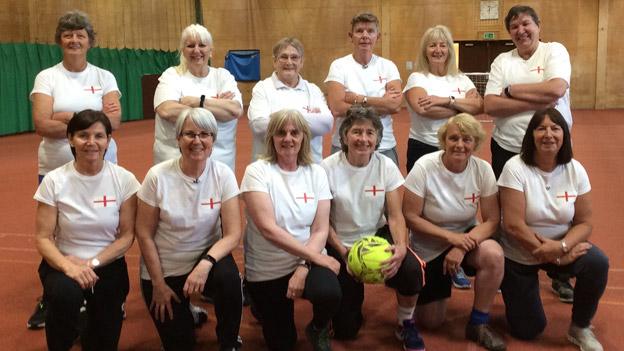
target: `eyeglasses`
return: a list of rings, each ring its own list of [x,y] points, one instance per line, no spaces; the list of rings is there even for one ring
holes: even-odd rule
[[[283,55],[278,56],[278,60],[282,62],[288,62],[289,58],[292,62],[298,62],[301,58],[301,56],[295,54],[291,55],[285,54],[281,54]]]
[[[181,133],[182,136],[190,140],[194,140],[197,136],[201,140],[206,140],[214,135],[212,132],[207,132],[203,131],[201,132],[185,131]]]

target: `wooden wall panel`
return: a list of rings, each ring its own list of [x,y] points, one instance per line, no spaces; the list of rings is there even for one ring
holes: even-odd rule
[[[609,8],[609,12],[607,50],[605,71],[607,76],[601,78],[605,80],[605,95],[596,97],[603,102],[605,108],[624,108],[624,42],[621,37],[624,32],[624,24],[621,20],[624,15],[624,0],[610,0]]]

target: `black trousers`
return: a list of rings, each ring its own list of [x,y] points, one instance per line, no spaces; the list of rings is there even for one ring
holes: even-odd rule
[[[294,301],[286,297],[289,281],[293,273],[274,280],[255,282],[247,281],[248,290],[253,302],[261,317],[262,323],[263,335],[268,348],[273,351],[280,351],[293,350],[296,344],[297,336],[294,319]],[[313,306],[313,325],[317,328],[323,328],[327,327],[332,317],[336,313],[342,297],[337,277],[330,269],[313,265],[308,273],[305,283],[303,298],[310,301]]]
[[[47,303],[46,326],[46,337],[49,351],[70,350],[79,332],[80,309],[86,299],[87,326],[81,335],[82,350],[117,350],[123,319],[122,305],[125,300],[129,290],[128,270],[123,257],[104,266],[96,268],[95,272],[99,278],[93,289],[83,290],[76,281],[52,267],[44,260],[40,263],[39,270],[40,278],[44,287],[44,294]]]
[[[499,178],[507,161],[514,156],[518,154],[507,150],[503,148],[493,139],[491,139],[491,146],[492,162],[492,166],[496,179]]]
[[[407,156],[406,169],[408,174],[417,160],[421,157],[427,154],[438,151],[439,149],[438,147],[427,144],[411,138],[409,138],[407,148]]]
[[[204,289],[204,293],[214,297],[215,314],[217,319],[216,332],[217,338],[221,348],[232,348],[239,346],[238,339],[242,309],[242,300],[241,283],[238,269],[231,253],[217,262],[210,271]],[[150,315],[155,324],[165,350],[192,350],[195,344],[195,336],[193,316],[189,308],[190,299],[184,296],[183,287],[189,273],[181,276],[166,277],[165,281],[182,302],[171,301],[173,312],[173,319],[166,318],[164,322],[156,320],[151,310]],[[142,292],[148,310],[152,300],[153,288],[151,280],[141,280]]]

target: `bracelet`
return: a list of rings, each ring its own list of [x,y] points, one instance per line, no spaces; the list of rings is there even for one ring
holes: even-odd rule
[[[305,260],[305,261],[300,262],[299,261],[298,266],[301,266],[307,268],[309,271],[311,268],[311,263],[309,261]]]
[[[367,105],[367,96],[364,96],[363,98],[362,105]]]
[[[199,107],[202,108],[204,107],[205,97],[206,97],[205,95],[201,95],[200,98],[200,100]]]
[[[353,105],[356,105],[357,104],[357,100],[358,96],[356,94]]]
[[[511,94],[511,85],[510,85],[506,87],[505,86],[504,93],[508,98],[513,98],[513,96]]]
[[[216,265],[217,261],[213,256],[207,253],[201,258],[208,261],[214,266]]]
[[[569,248],[566,242],[564,241],[566,240],[561,240],[561,244],[562,252],[563,250],[564,254],[567,254],[569,252]]]
[[[450,101],[449,102],[448,106],[452,106],[454,105],[456,100],[454,96],[449,96]]]

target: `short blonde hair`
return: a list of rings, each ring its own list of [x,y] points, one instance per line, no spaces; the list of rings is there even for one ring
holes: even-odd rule
[[[445,25],[437,25],[426,30],[421,39],[420,45],[420,49],[418,53],[415,71],[423,73],[430,73],[429,62],[427,56],[427,48],[431,42],[435,42],[442,41],[446,43],[448,48],[448,55],[446,65],[447,76],[448,75],[454,76],[460,73],[456,63],[456,58],[453,40],[450,30]]]
[[[265,138],[266,153],[261,158],[272,163],[277,163],[277,151],[273,142],[273,137],[283,130],[287,123],[292,123],[297,130],[301,132],[303,136],[300,149],[298,155],[298,165],[309,165],[313,163],[310,144],[311,136],[311,132],[307,122],[299,111],[292,109],[283,109],[271,114]]]
[[[184,29],[181,34],[179,46],[179,52],[180,64],[175,68],[179,74],[184,74],[188,69],[188,64],[183,54],[183,50],[186,45],[186,41],[189,39],[197,39],[203,44],[212,47],[213,43],[212,37],[209,31],[203,26],[199,24],[191,24]]]
[[[473,151],[477,151],[481,144],[485,136],[485,132],[480,122],[471,115],[467,113],[460,113],[448,119],[446,123],[440,127],[437,134],[441,151],[446,148],[446,140],[448,126],[452,124],[456,125],[459,129],[461,134],[471,136],[475,142],[475,146]]]

